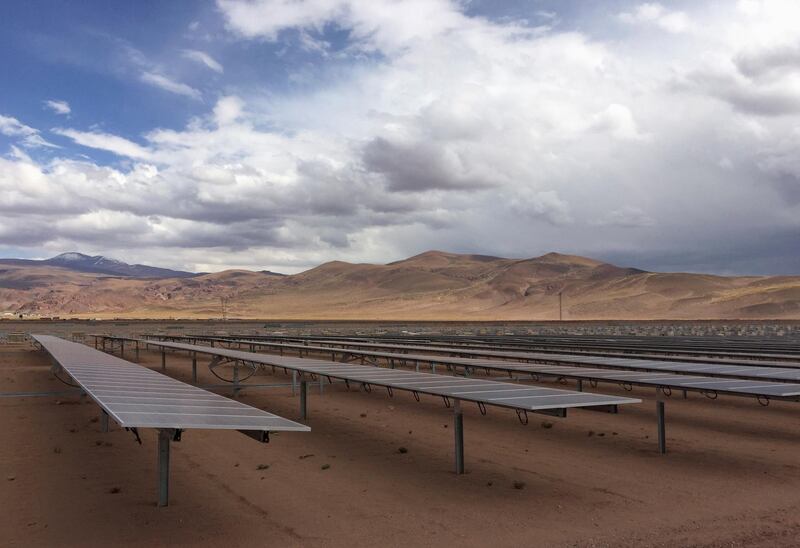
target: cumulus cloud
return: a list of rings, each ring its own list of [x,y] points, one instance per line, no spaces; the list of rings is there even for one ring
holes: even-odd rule
[[[223,67],[219,62],[203,51],[187,49],[188,50],[183,50],[182,55],[186,58],[203,65],[215,72],[222,74],[224,71]]]
[[[376,49],[389,52],[408,46],[412,42],[429,39],[448,30],[461,28],[470,24],[469,18],[462,14],[458,5],[448,0],[411,0],[404,2],[396,2],[392,0],[316,0],[299,2],[292,0],[259,0],[244,2],[237,0],[217,0],[218,7],[224,15],[231,30],[246,38],[257,38],[274,41],[282,30],[293,28],[320,30],[325,24],[332,23],[349,30],[359,46],[365,49]]]
[[[620,13],[619,18],[626,23],[637,24],[646,23],[655,25],[666,31],[673,33],[682,33],[691,29],[692,23],[689,17],[685,12],[679,11],[671,11],[667,9],[662,5],[658,3],[642,3],[635,7],[633,11]]]
[[[386,261],[431,248],[525,257],[553,250],[586,254],[647,268],[702,266],[720,270],[763,264],[786,271],[800,265],[782,258],[800,229],[797,92],[790,4],[755,2],[734,12],[692,11],[680,17],[662,5],[650,4],[627,8],[629,24],[661,25],[657,52],[648,47],[651,33],[633,33],[619,41],[594,38],[590,27],[581,32],[533,28],[520,21],[469,16],[457,2],[220,0],[218,6],[232,39],[254,47],[281,40],[286,30],[307,36],[318,48],[293,39],[279,47],[299,47],[311,60],[304,69],[320,77],[311,85],[287,92],[227,84],[213,104],[181,126],[153,128],[140,135],[116,135],[67,127],[52,130],[81,146],[114,153],[123,161],[111,165],[67,156],[41,160],[19,149],[0,159],[0,243],[58,250],[66,248],[105,252],[111,244],[128,259],[207,271],[233,266],[292,271],[326,260]],[[0,118],[0,131],[20,143],[37,132],[13,119]],[[761,238],[774,243],[764,261],[746,262]],[[200,100],[200,91],[171,80],[172,92]],[[334,28],[346,44],[334,54],[325,31]],[[159,76],[165,71],[142,61],[137,70]],[[743,242],[740,248],[723,248],[733,241]]]
[[[62,115],[67,115],[71,113],[71,107],[67,101],[59,100],[47,100],[42,104],[48,109],[57,114]]]

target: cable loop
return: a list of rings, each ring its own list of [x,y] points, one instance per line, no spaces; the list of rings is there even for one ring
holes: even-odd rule
[[[389,397],[393,397],[393,392],[391,386],[386,386],[386,387]]]
[[[717,399],[718,395],[717,391],[711,390],[704,390],[700,392],[707,397],[712,400]]]
[[[370,393],[371,393],[371,385],[370,385],[367,383],[362,383],[361,385],[365,392]]]
[[[414,391],[412,391],[412,393],[416,401],[418,402],[420,401],[420,397],[418,392]]]
[[[665,396],[670,397],[672,394],[672,388],[670,387],[664,386],[660,387],[660,388],[662,392]]]
[[[624,390],[628,391],[632,391],[632,384],[628,382],[621,382],[620,385]]]
[[[451,407],[451,404],[449,398],[446,396],[442,396],[446,409]]]
[[[71,383],[70,382],[60,378],[57,373],[54,372],[54,377],[61,382],[66,385],[73,387],[80,387],[80,385]]]
[[[519,422],[524,425],[527,425],[529,422],[527,411],[523,409],[515,409]]]
[[[485,416],[487,414],[486,407],[484,403],[479,401],[480,402],[477,402],[478,407],[481,414],[481,415]]]
[[[758,395],[757,398],[758,403],[762,406],[767,407],[770,403],[770,399],[768,396]]]

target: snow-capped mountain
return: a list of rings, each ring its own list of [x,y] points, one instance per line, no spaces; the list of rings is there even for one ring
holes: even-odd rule
[[[43,260],[11,259],[0,259],[0,264],[9,264],[31,266],[54,266],[81,272],[86,272],[133,278],[164,278],[187,277],[195,276],[195,273],[174,270],[138,264],[129,264],[119,260],[98,255],[92,256],[76,252],[68,252]]]

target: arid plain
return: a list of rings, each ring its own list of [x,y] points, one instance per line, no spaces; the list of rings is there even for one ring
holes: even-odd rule
[[[334,383],[321,395],[312,390],[309,401],[311,433],[280,433],[264,446],[234,432],[190,431],[173,447],[171,500],[169,508],[155,508],[155,437],[145,430],[140,447],[130,433],[117,428],[101,433],[96,405],[74,393],[45,397],[2,398],[2,507],[1,544],[23,546],[67,545],[78,546],[173,544],[248,546],[256,539],[275,546],[461,545],[466,546],[795,546],[800,533],[800,463],[797,459],[796,403],[773,402],[764,408],[752,399],[720,396],[716,401],[697,394],[668,399],[667,456],[657,453],[653,390],[602,385],[602,393],[639,397],[642,404],[624,406],[617,415],[574,410],[564,419],[532,414],[528,426],[519,423],[513,411],[492,408],[483,417],[475,406],[465,406],[466,475],[452,473],[452,416],[439,399],[422,396],[420,403],[406,393],[366,392]],[[1,331],[31,330],[67,336],[77,332],[255,332],[267,324],[238,322],[31,322],[0,322]],[[0,348],[3,392],[59,391],[68,389],[51,375],[49,358],[28,343],[4,342]],[[244,389],[240,401],[297,420],[297,401],[286,384],[290,377],[262,373],[248,382],[279,384],[283,387]],[[629,322],[614,329],[710,331],[715,330],[797,330],[797,322],[677,323]],[[389,325],[285,322],[279,330],[292,333],[383,330]],[[440,324],[441,329],[499,332],[530,327],[514,324]],[[189,382],[190,359],[170,353],[167,374]],[[159,370],[159,353],[141,350],[141,364]],[[571,324],[570,329],[609,329],[599,323]],[[201,365],[199,383],[219,383]],[[402,328],[431,330],[431,324],[402,324]]]

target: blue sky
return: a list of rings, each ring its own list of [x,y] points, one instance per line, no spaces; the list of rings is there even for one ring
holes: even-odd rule
[[[43,257],[74,250],[171,267],[207,271],[235,267],[294,272],[330,259],[383,263],[431,249],[522,257],[554,251],[583,254],[639,268],[737,273],[800,273],[800,41],[796,28],[800,7],[789,0],[741,0],[737,2],[534,1],[366,0],[220,0],[205,2],[3,2],[0,11],[0,256]]]

